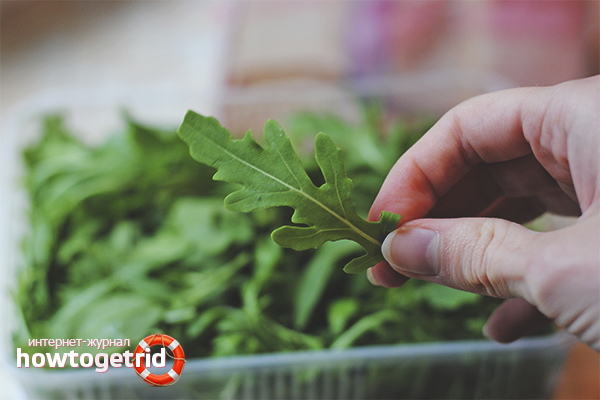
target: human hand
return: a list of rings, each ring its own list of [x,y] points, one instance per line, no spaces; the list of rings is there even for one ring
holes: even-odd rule
[[[376,220],[383,210],[401,214],[403,224],[386,238],[381,250],[387,260],[368,270],[369,280],[386,287],[398,287],[412,277],[472,292],[508,299],[492,315],[483,331],[489,338],[502,342],[513,341],[550,320],[600,352],[600,75],[549,87],[511,89],[476,97],[457,106],[441,118],[428,133],[399,159],[388,175],[370,211],[369,219]],[[579,215],[577,222],[569,227],[545,233],[534,232],[518,224],[532,219],[546,211],[567,215]]]

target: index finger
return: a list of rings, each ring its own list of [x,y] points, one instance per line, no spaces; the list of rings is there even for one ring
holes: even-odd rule
[[[398,160],[388,175],[369,213],[369,220],[377,220],[382,210],[402,214],[402,223],[425,216],[431,210],[438,200],[476,165],[482,162],[489,163],[503,162],[524,156],[533,151],[524,134],[524,129],[539,129],[543,115],[543,102],[532,100],[532,96],[542,88],[520,88],[506,90],[479,96],[462,103],[448,112],[411,148]]]

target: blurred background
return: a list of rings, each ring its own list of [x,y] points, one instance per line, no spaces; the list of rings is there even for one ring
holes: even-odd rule
[[[1,199],[7,205],[14,182],[10,173],[19,158],[15,149],[28,141],[28,131],[19,131],[22,120],[45,110],[79,108],[68,122],[74,129],[86,132],[85,140],[94,143],[121,124],[117,108],[125,107],[134,117],[150,124],[177,126],[188,108],[216,117],[233,132],[261,131],[263,122],[302,105],[317,110],[332,110],[351,119],[356,117],[347,100],[375,96],[387,97],[395,114],[439,116],[457,103],[474,95],[510,87],[550,85],[599,73],[599,41],[600,1],[160,1],[0,1],[0,119],[2,147],[0,151]],[[600,362],[596,353],[576,345],[566,363],[554,398],[599,398]],[[3,265],[3,288],[11,287],[10,271],[15,258],[8,257]],[[11,244],[11,229],[2,229],[3,242]],[[4,222],[10,220],[10,208],[3,207]],[[98,105],[113,109],[97,113]]]
[[[217,108],[225,99],[239,95],[236,89],[280,85],[302,93],[312,85],[331,91],[350,87],[373,91],[393,90],[393,85],[406,92],[422,86],[446,90],[446,96],[423,99],[404,99],[404,109],[424,106],[440,113],[474,93],[515,86],[549,85],[598,73],[598,1],[389,1],[335,1],[327,2],[305,1],[179,2],[113,1],[2,1],[2,114],[5,119],[12,108],[33,97],[70,91],[100,90],[125,104],[134,102],[133,96],[143,97],[159,91],[164,96],[185,92],[203,109]]]

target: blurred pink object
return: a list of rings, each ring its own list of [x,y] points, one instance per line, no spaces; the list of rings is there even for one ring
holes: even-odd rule
[[[386,3],[387,7],[383,20],[383,24],[386,34],[384,39],[389,55],[390,62],[399,69],[409,69],[418,65],[426,56],[432,52],[439,43],[440,36],[443,32],[447,21],[447,12],[449,3],[445,1],[397,1]]]
[[[459,70],[467,74],[471,71],[485,71],[502,76],[515,85],[547,85],[598,73],[598,27],[599,11],[598,2],[584,1],[494,1],[482,2],[460,1],[393,1],[379,0],[355,3],[349,35],[352,70],[355,76],[386,74],[403,74],[407,72]]]
[[[516,85],[551,85],[567,80],[585,76],[587,72],[586,62],[585,29],[587,7],[593,6],[588,1],[495,1],[490,11],[494,50],[493,65],[502,74],[509,77]]]
[[[436,37],[441,33],[447,5],[445,1],[385,1],[377,1],[357,2],[354,11],[354,16],[350,29],[350,50],[351,56],[354,61],[354,73],[360,76],[391,72],[408,69],[418,65],[421,58],[434,49]]]

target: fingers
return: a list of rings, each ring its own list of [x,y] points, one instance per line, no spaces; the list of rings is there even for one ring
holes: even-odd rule
[[[483,217],[500,218],[519,223],[525,223],[531,221],[546,211],[552,212],[560,206],[561,212],[556,214],[567,216],[580,216],[581,212],[578,205],[572,201],[569,197],[562,193],[553,193],[546,196],[541,200],[538,196],[515,198],[500,198],[477,216]]]
[[[527,290],[524,286],[524,279],[528,266],[529,252],[538,233],[529,230],[519,225],[504,220],[483,218],[466,218],[464,219],[422,219],[410,222],[388,235],[382,246],[382,252],[392,269],[398,273],[408,277],[421,279],[476,293],[505,298],[528,296]]]
[[[589,132],[597,132],[600,119],[596,111],[600,102],[600,76],[546,88],[521,88],[480,96],[463,103],[444,115],[429,132],[401,157],[389,173],[369,213],[369,220],[376,220],[383,210],[401,214],[403,225],[386,237],[381,250],[388,263],[380,263],[369,271],[370,280],[388,287],[401,286],[409,278],[416,278],[472,292],[503,298],[522,298],[508,301],[493,314],[486,327],[487,335],[499,341],[512,341],[550,319],[596,349],[600,349],[600,300],[599,219],[598,136]],[[524,222],[547,210],[568,215],[582,215],[575,227],[547,233],[536,233],[510,221]]]
[[[583,212],[592,204],[596,194],[598,136],[588,134],[597,131],[599,119],[597,109],[600,102],[600,75],[591,78],[567,82],[557,86],[542,88],[519,88],[496,92],[472,98],[449,111],[410,149],[399,159],[388,175],[369,213],[369,220],[377,220],[382,210],[403,214],[403,222],[425,217],[467,174],[483,165],[496,170],[482,177],[492,177],[494,182],[467,182],[468,192],[458,192],[464,209],[471,203],[480,208],[491,203],[488,197],[509,196],[536,196],[551,211],[570,215],[578,213],[577,204]],[[545,186],[549,182],[560,189],[543,197],[538,192],[539,186]],[[509,194],[520,190],[526,191],[523,195]],[[518,166],[518,158],[523,158],[523,165]],[[567,196],[573,201],[564,202]],[[476,211],[468,215],[479,215]]]
[[[523,299],[517,298],[507,300],[495,310],[484,327],[484,335],[493,340],[502,343],[508,343],[516,340],[523,336],[534,332],[549,323],[550,319],[545,316],[536,308]]]
[[[565,228],[540,234],[537,244],[533,247],[526,277],[527,297],[528,302],[535,305],[543,314],[554,320],[557,325],[576,336],[600,352],[600,215],[598,211],[600,205],[594,205],[594,213],[585,214],[574,224]]]
[[[369,215],[370,220],[376,220],[383,210],[402,214],[405,222],[417,218],[424,217],[443,196],[479,163],[501,163],[531,154],[532,150],[524,136],[522,115],[525,108],[544,107],[536,102],[525,101],[541,89],[527,89],[523,88],[494,93],[474,98],[456,107],[445,115],[431,128],[429,132],[401,157],[389,173],[373,205]],[[534,126],[541,124],[537,121],[528,124]],[[537,115],[528,111],[527,115]]]
[[[370,282],[375,285],[379,285],[387,288],[391,288],[400,287],[410,279],[405,276],[400,274],[391,268],[388,263],[384,261],[371,268],[367,272],[367,276]]]
[[[427,217],[434,218],[441,217],[450,218],[474,216],[500,217],[519,222],[526,222],[540,215],[546,211],[551,211],[571,215],[579,215],[580,211],[578,205],[560,189],[557,183],[542,167],[532,155],[508,161],[492,164],[478,164],[454,185],[448,192],[438,199],[435,206],[428,212]],[[494,204],[493,211],[489,208]],[[510,216],[515,213],[515,217]]]
[[[420,279],[471,292],[502,298],[520,298],[525,301],[508,301],[490,318],[486,331],[491,338],[500,341],[511,341],[539,327],[545,320],[545,316],[595,349],[600,350],[600,255],[598,251],[600,240],[600,217],[597,211],[585,214],[574,225],[555,231],[540,233],[531,231],[517,224],[505,220],[489,218],[433,219],[412,220],[387,236],[382,247],[382,252],[390,267],[400,276]],[[388,273],[382,280],[405,279],[392,276]],[[382,275],[373,274],[374,279]]]

